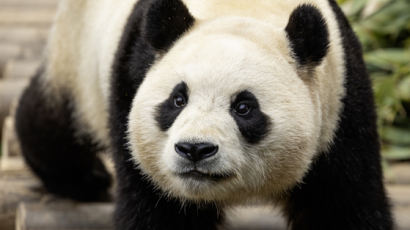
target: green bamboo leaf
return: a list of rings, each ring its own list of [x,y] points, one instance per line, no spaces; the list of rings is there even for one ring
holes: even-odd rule
[[[403,109],[402,104],[397,91],[396,86],[397,78],[393,77],[380,76],[373,79],[373,88],[375,92],[375,99],[377,106],[377,111],[381,120],[381,124],[387,123],[391,123],[395,120],[398,115],[403,113]]]
[[[401,99],[403,100],[410,101],[410,75],[409,75],[403,79],[398,86],[398,93]]]
[[[370,30],[377,31],[380,33],[389,34],[396,34],[403,29],[410,25],[410,14],[407,12],[410,12],[410,1],[406,0],[397,0],[395,1],[391,1],[383,7],[378,11],[365,19],[361,24],[365,27]]]
[[[382,152],[384,159],[389,160],[409,160],[410,158],[410,147],[402,147],[390,145],[389,146],[385,146],[382,150]]]
[[[348,17],[352,19],[359,18],[360,16],[361,11],[363,10],[369,0],[357,0],[353,1],[349,0],[351,1],[339,1],[344,4],[342,4],[342,8],[344,12]]]
[[[385,141],[392,144],[410,147],[410,130],[408,129],[400,128],[398,127],[388,126],[383,128],[381,134],[383,141]]]
[[[391,48],[387,49],[379,49],[374,51],[368,52],[363,56],[365,56],[365,60],[371,63],[383,65],[388,64],[408,64],[410,60],[410,50],[398,49]]]

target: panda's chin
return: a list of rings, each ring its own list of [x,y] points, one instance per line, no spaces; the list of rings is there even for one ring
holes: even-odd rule
[[[196,170],[191,170],[186,172],[180,173],[178,173],[177,176],[185,180],[192,180],[200,182],[212,181],[215,182],[221,182],[225,180],[228,180],[234,176],[233,173],[206,173]]]
[[[217,200],[224,199],[222,193],[220,192],[225,191],[226,186],[231,183],[235,178],[235,174],[226,172],[222,173],[206,173],[196,169],[188,171],[175,173],[173,175],[176,183],[174,189],[174,194],[185,199],[196,201],[202,201]]]

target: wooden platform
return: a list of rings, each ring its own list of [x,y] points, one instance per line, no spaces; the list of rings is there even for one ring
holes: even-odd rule
[[[46,193],[39,182],[27,169],[20,155],[20,150],[13,131],[13,119],[9,116],[10,110],[26,84],[41,63],[41,57],[51,23],[54,16],[58,0],[0,0],[0,131],[2,138],[0,164],[0,230],[109,230],[113,229],[112,219],[113,203],[82,204],[60,199]],[[239,207],[228,211],[227,220],[229,226],[226,230],[282,230],[286,229],[284,221],[279,212],[264,206],[255,207]],[[387,175],[388,191],[392,200],[398,230],[410,230],[410,164],[398,164],[391,167]]]
[[[70,201],[61,199],[48,194],[43,190],[39,182],[31,174],[24,170],[16,171],[0,171],[0,230],[7,230],[17,229],[24,230],[111,230],[113,225],[112,221],[113,207],[113,203],[74,203]],[[227,226],[226,230],[286,230],[285,222],[278,211],[266,206],[255,206],[253,207],[237,207],[227,212]],[[394,213],[396,220],[397,230],[410,230],[410,185],[396,184],[394,185],[388,184],[388,191],[394,206]]]

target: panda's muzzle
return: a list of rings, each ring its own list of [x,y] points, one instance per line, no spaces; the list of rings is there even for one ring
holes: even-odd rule
[[[213,160],[209,159],[216,155],[219,149],[218,146],[211,143],[204,142],[198,143],[184,142],[180,142],[175,145],[175,150],[178,155],[184,159],[189,161],[181,162],[181,171],[177,172],[176,175],[182,178],[187,179],[192,179],[198,181],[214,181],[216,182],[231,178],[235,174],[224,172],[212,172],[206,165],[212,164]]]
[[[194,163],[211,157],[215,155],[218,151],[218,146],[211,143],[194,143],[184,142],[180,142],[176,144],[175,145],[175,151],[182,157]]]

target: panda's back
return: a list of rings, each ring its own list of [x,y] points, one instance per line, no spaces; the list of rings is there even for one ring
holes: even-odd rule
[[[44,79],[47,84],[56,90],[69,89],[74,99],[75,110],[74,114],[79,126],[86,130],[96,134],[96,139],[103,143],[107,143],[108,137],[107,125],[109,88],[112,64],[119,41],[128,17],[138,0],[125,0],[121,1],[111,0],[83,0],[79,1],[63,0],[60,4],[50,36],[46,52],[46,62]]]

